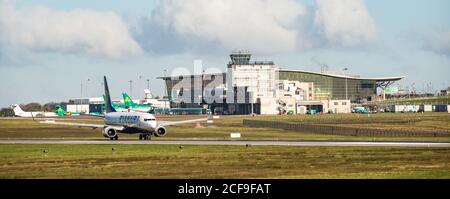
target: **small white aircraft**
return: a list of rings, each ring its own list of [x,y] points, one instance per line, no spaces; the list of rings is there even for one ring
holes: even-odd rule
[[[183,124],[188,123],[205,122],[211,119],[210,115],[206,118],[197,119],[180,121],[157,121],[154,115],[149,113],[137,112],[116,112],[112,105],[107,82],[105,75],[104,79],[105,93],[105,105],[106,109],[104,117],[104,124],[92,124],[72,123],[49,121],[41,121],[41,123],[49,124],[62,125],[66,125],[82,127],[89,127],[94,129],[99,128],[103,128],[102,132],[103,136],[112,140],[118,140],[118,133],[131,134],[139,134],[139,140],[150,140],[152,135],[159,137],[164,137],[167,133],[166,127],[169,126]]]
[[[10,105],[10,106],[13,110],[15,114],[15,116],[22,117],[56,117],[57,115],[56,113],[52,112],[44,112],[40,111],[36,112],[26,112],[22,110],[18,104],[12,104],[14,105]]]

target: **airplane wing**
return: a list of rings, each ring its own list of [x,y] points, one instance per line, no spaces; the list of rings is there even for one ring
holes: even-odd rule
[[[130,127],[134,127],[136,125],[122,126],[109,125],[99,124],[88,124],[80,123],[62,122],[56,122],[53,120],[47,120],[45,121],[41,121],[40,123],[44,124],[61,125],[66,126],[70,126],[85,127],[94,129],[107,127],[112,128],[119,131],[123,131],[126,128]]]
[[[90,114],[80,113],[80,115],[85,116],[90,116],[103,118],[106,117],[102,114],[103,115],[96,115]]]
[[[51,120],[48,120],[44,121],[39,122],[45,124],[60,125],[72,126],[83,127],[98,128],[102,128],[106,125],[97,124],[93,124],[77,123],[60,122],[58,122]]]
[[[167,126],[171,126],[183,124],[199,122],[204,122],[210,120],[207,118],[203,118],[199,119],[188,120],[178,121],[158,121],[158,125]]]
[[[131,111],[136,112],[148,113],[150,110],[146,111],[142,111],[144,110],[130,108]]]
[[[136,125],[133,124],[129,125],[120,126],[114,125],[94,124],[77,123],[67,122],[57,122],[53,120],[45,120],[47,121],[42,121],[39,123],[44,124],[61,125],[65,126],[69,126],[86,127],[95,129],[98,128],[102,128],[107,127],[112,128],[116,130],[121,131],[127,128],[135,127]]]

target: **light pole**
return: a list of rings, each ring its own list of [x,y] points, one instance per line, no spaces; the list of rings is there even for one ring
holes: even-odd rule
[[[146,79],[147,83],[147,88],[149,91],[149,83],[150,79]]]
[[[100,93],[103,93],[104,91],[104,84],[105,83],[101,82],[101,86]]]
[[[201,99],[200,104],[203,105],[204,97],[204,76],[205,70],[203,70],[202,73],[202,81],[201,79],[202,83],[202,87],[201,90],[202,94],[201,95]]]
[[[128,81],[130,84],[130,95],[132,98],[132,82],[134,81],[130,80]]]
[[[348,73],[344,72],[345,78],[345,88],[346,86],[345,95],[345,99],[348,100],[348,87],[347,80],[348,82],[347,74]],[[343,71],[347,71],[348,69],[349,68],[344,68]]]
[[[142,77],[140,74],[139,76],[138,79],[139,77],[138,86],[138,91],[140,90],[143,91],[141,90],[142,82],[141,84]]]
[[[167,89],[167,69],[164,69],[164,78],[162,79],[166,80],[164,82],[164,97],[163,95],[164,108],[163,112],[165,113],[166,109],[166,105],[167,103],[164,99],[165,95],[166,96],[168,101],[169,99]]]
[[[164,78],[162,79],[166,80],[164,82],[164,94],[163,99],[165,95],[166,96],[167,96],[168,99],[167,86],[167,69],[164,69]]]
[[[81,85],[80,83],[81,89],[81,96],[79,97],[83,98],[83,80],[81,80]],[[87,83],[88,86],[86,87],[90,87],[89,86],[90,79],[88,77],[86,85]],[[85,92],[88,93],[89,95],[89,92]]]
[[[87,88],[85,89],[86,91],[84,92],[88,94],[87,95],[88,99],[90,96],[89,88],[90,84],[89,86],[90,80],[90,78],[88,78],[87,81],[86,86],[87,84]]]
[[[251,96],[251,114],[253,117],[253,111],[254,113],[253,107],[254,103],[253,102],[253,93]]]

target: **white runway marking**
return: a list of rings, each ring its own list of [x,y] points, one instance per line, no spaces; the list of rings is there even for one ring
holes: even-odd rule
[[[450,147],[450,143],[444,142],[440,143],[438,142],[380,142],[358,141],[253,141],[241,140],[237,141],[219,140],[166,140],[150,141],[128,140],[120,140],[116,141],[104,140],[51,140],[29,139],[18,140],[0,140],[0,144],[153,144],[176,145],[243,145],[266,146],[367,146],[398,147]]]

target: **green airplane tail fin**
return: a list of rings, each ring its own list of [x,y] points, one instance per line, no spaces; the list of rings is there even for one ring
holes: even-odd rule
[[[137,105],[131,98],[127,93],[122,93],[124,101],[124,105],[127,107],[136,107]]]
[[[56,110],[57,111],[55,111],[58,116],[64,116],[66,112],[60,105],[57,105],[55,106]]]

